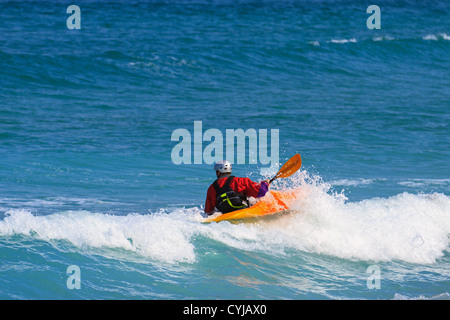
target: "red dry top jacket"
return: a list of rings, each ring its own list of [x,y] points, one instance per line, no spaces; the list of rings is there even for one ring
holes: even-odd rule
[[[264,196],[268,189],[268,184],[264,181],[261,184],[254,182],[248,178],[234,177],[230,184],[230,188],[237,193],[241,193],[248,197],[253,197],[255,198]],[[216,192],[214,186],[211,184],[209,188],[208,188],[204,211],[208,214],[210,214],[213,212],[216,205]],[[224,177],[217,180],[219,188],[223,187],[228,177]]]

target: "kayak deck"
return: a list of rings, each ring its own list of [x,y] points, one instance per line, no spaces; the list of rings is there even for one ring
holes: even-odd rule
[[[235,220],[240,220],[270,216],[285,210],[289,209],[289,208],[297,198],[298,190],[292,190],[280,191],[270,190],[264,197],[251,207],[216,216],[209,217],[202,221],[205,223]]]

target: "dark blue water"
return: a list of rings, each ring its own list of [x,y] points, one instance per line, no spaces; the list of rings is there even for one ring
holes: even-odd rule
[[[446,1],[377,1],[381,11],[381,30],[366,28],[368,3],[345,1],[268,1],[262,2],[146,1],[76,1],[81,10],[81,29],[67,29],[66,1],[5,1],[0,4],[0,297],[4,299],[73,299],[185,299],[348,299],[449,299],[450,165],[450,59],[450,4]],[[216,128],[225,138],[227,129],[279,130],[278,166],[298,152],[303,157],[302,171],[285,181],[279,181],[273,188],[300,187],[305,193],[290,215],[274,221],[251,224],[200,224],[206,190],[215,178],[211,164],[174,164],[171,154],[177,142],[170,140],[174,130],[185,129],[194,137],[194,121],[202,121],[202,132]],[[275,174],[277,169],[261,163],[251,164],[248,158],[244,164],[234,164],[234,174],[259,181]],[[81,289],[70,290],[66,284],[70,264],[81,268]],[[381,288],[369,289],[367,267],[376,265],[381,272]]]

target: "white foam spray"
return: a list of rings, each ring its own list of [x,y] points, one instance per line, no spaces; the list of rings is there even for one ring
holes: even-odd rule
[[[304,170],[287,179],[281,179],[274,185],[278,188],[299,188],[298,200],[291,209],[289,214],[276,219],[254,223],[232,224],[228,222],[201,224],[201,208],[162,210],[158,213],[146,214],[111,215],[86,211],[69,211],[44,215],[36,215],[25,209],[10,209],[0,221],[0,237],[21,234],[30,236],[46,241],[65,240],[80,248],[121,248],[155,260],[172,264],[181,262],[194,263],[205,253],[195,240],[200,237],[206,241],[217,241],[230,248],[276,255],[288,255],[294,252],[308,252],[361,261],[388,261],[397,260],[422,264],[434,263],[449,250],[450,218],[450,198],[442,193],[424,194],[403,193],[387,198],[373,198],[357,202],[349,202],[344,193],[331,192],[331,184],[322,182],[320,177],[311,177]]]

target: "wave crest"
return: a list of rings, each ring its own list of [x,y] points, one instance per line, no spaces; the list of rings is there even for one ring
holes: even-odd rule
[[[397,260],[425,264],[434,263],[449,250],[450,218],[450,198],[442,193],[424,194],[403,193],[387,198],[373,198],[357,202],[348,201],[344,193],[331,192],[332,185],[324,182],[318,177],[311,177],[304,170],[290,178],[277,181],[278,188],[299,188],[299,199],[287,214],[276,219],[265,220],[255,223],[232,224],[228,222],[201,224],[201,208],[177,208],[150,214],[111,215],[86,211],[69,211],[40,216],[23,209],[9,209],[0,223],[0,236],[9,236],[17,234],[29,235],[46,241],[65,240],[80,248],[91,247],[99,248],[104,247],[125,249],[155,260],[171,263],[185,262],[196,263],[198,256],[209,253],[208,243],[218,242],[229,248],[275,255],[289,255],[292,251],[324,254],[345,259],[368,261],[388,261]]]

